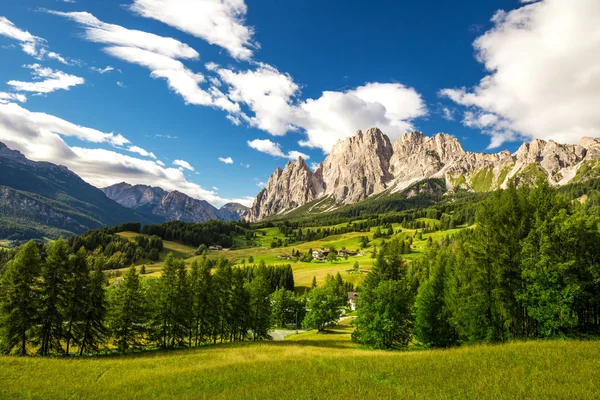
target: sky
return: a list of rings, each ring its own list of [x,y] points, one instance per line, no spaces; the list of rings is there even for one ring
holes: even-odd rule
[[[307,0],[20,0],[0,3],[0,141],[31,159],[64,165],[95,186],[102,187],[117,183],[146,184],[179,191],[217,206],[233,201],[249,205],[276,167],[302,156],[312,168],[322,162],[336,141],[376,125],[393,140],[409,131],[418,130],[430,137],[441,131],[455,136],[467,151],[516,151],[523,142],[537,138],[575,144],[584,136],[600,137],[600,0],[464,0],[456,3],[443,0],[401,1]]]

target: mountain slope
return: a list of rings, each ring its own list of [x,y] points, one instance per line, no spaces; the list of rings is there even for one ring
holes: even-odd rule
[[[468,152],[464,150],[458,140],[449,135],[441,133],[429,138],[418,132],[411,132],[402,136],[392,144],[387,136],[376,128],[371,128],[364,133],[360,131],[354,136],[338,142],[327,157],[314,172],[310,171],[302,158],[295,162],[289,162],[283,170],[279,168],[271,176],[266,186],[257,196],[248,214],[248,221],[257,221],[266,217],[287,212],[315,200],[327,198],[331,209],[339,205],[353,204],[376,194],[397,193],[420,181],[433,178],[445,181],[447,190],[451,192],[461,190],[484,192],[505,188],[511,181],[518,185],[529,184],[540,178],[547,179],[552,185],[559,186],[582,181],[600,176],[600,139],[584,138],[576,145],[559,144],[553,141],[534,140],[530,143],[524,143],[514,155],[507,151],[494,154]]]
[[[216,219],[226,221],[238,220],[244,217],[247,211],[245,206],[235,203],[228,203],[219,210],[204,200],[197,200],[177,191],[167,192],[161,188],[144,185],[132,185],[123,182],[102,189],[106,196],[120,204],[150,218],[158,218],[162,221],[179,220],[187,222],[203,222]]]
[[[65,167],[45,162],[35,162],[27,159],[20,152],[12,150],[0,142],[0,238],[22,239],[65,236],[82,233],[87,230],[109,225],[115,225],[127,222],[138,222],[147,223],[151,221],[107,198],[102,191],[90,185]]]

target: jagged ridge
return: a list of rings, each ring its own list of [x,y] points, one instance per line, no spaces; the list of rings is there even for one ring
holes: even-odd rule
[[[490,191],[505,187],[512,180],[518,185],[531,183],[541,175],[554,185],[561,185],[594,177],[599,173],[600,139],[584,138],[576,145],[568,145],[536,139],[530,143],[524,143],[514,155],[507,151],[491,154],[465,151],[457,139],[448,134],[440,133],[432,137],[426,137],[420,132],[411,132],[402,136],[392,144],[387,136],[375,127],[364,132],[358,131],[355,136],[337,142],[330,153],[313,173],[302,158],[288,163],[284,169],[278,168],[258,195],[248,213],[247,220],[257,221],[269,216],[283,213],[319,198],[329,197],[337,204],[352,204],[384,191],[398,192],[419,181],[430,178],[444,179],[448,190]]]
[[[215,219],[226,221],[238,220],[246,216],[247,207],[237,203],[229,203],[218,209],[205,201],[192,198],[178,191],[168,192],[161,188],[144,185],[133,185],[123,182],[102,189],[106,196],[125,207],[132,209],[144,215],[160,216],[164,221],[177,220],[188,222],[203,222]]]

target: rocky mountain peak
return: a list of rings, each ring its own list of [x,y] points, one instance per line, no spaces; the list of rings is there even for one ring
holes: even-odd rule
[[[578,145],[566,145],[539,139],[524,144],[513,154],[506,150],[494,154],[466,152],[456,138],[446,133],[439,133],[430,138],[416,131],[403,134],[392,144],[387,136],[376,127],[364,131],[357,131],[355,135],[339,141],[334,145],[330,153],[313,173],[302,160],[288,163],[284,170],[279,169],[272,175],[264,189],[258,195],[248,216],[249,220],[255,221],[271,215],[282,213],[326,195],[339,205],[356,203],[376,193],[400,191],[414,183],[431,178],[445,179],[447,190],[462,190],[489,191],[504,187],[512,180],[519,183],[531,181],[529,175],[545,174],[553,185],[565,184],[575,177],[578,169],[585,160],[600,163],[600,139],[583,138]]]

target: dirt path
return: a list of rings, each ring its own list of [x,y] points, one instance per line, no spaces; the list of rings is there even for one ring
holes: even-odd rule
[[[282,341],[288,336],[296,334],[297,332],[300,333],[305,332],[308,330],[303,330],[301,329],[297,331],[295,330],[273,330],[269,331],[269,333],[272,337],[274,341]]]

